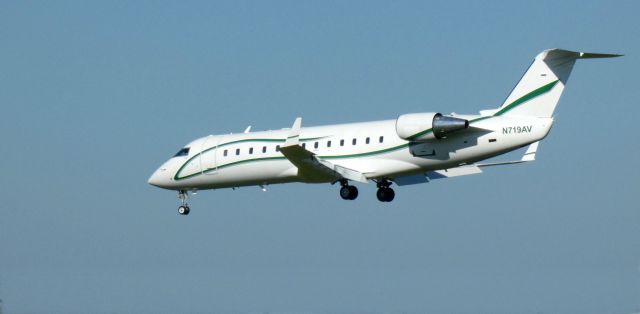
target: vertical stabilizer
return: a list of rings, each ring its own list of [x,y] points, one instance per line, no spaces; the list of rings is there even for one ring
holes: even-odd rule
[[[554,111],[557,105],[575,63],[576,59],[617,57],[622,55],[576,52],[559,49],[550,49],[542,52],[535,57],[534,61],[502,105],[494,115],[498,116],[503,115],[547,117],[552,117]]]

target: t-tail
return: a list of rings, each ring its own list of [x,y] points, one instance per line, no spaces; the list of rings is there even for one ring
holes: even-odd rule
[[[542,52],[536,56],[533,62],[501,106],[497,110],[493,115],[496,116],[521,116],[552,117],[574,65],[577,59],[604,58],[618,57],[623,55],[615,54],[609,54],[577,52],[559,49],[550,49]]]

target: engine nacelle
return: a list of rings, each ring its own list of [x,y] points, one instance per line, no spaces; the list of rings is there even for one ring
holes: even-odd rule
[[[416,113],[401,115],[396,122],[396,131],[399,137],[406,140],[415,141],[426,141],[436,139],[441,139],[454,132],[468,128],[469,124],[468,120],[453,117],[445,116],[439,113]]]

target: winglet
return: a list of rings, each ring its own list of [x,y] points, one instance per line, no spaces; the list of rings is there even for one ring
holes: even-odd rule
[[[301,117],[297,117],[292,126],[289,134],[283,146],[284,147],[292,146],[300,144],[299,143],[299,137],[301,126]]]
[[[523,163],[534,161],[535,161],[535,155],[537,151],[537,149],[539,145],[539,141],[538,141],[529,145],[525,153],[521,159],[520,160],[508,161],[497,162],[489,163],[482,163],[474,164],[475,166],[482,167],[496,166],[503,165],[507,165]]]
[[[535,154],[536,154],[539,143],[539,141],[538,141],[529,145],[529,146],[522,158],[521,161],[525,162],[534,161],[535,159]]]

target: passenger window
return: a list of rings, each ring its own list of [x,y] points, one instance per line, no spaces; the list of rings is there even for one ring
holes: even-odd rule
[[[327,143],[327,147],[331,147],[331,141],[328,141]]]
[[[226,157],[228,154],[228,150],[225,149],[223,152],[223,156]]]
[[[266,153],[267,149],[267,147],[265,146],[263,146],[262,151],[262,153]]]
[[[276,148],[276,152],[279,152],[280,150],[280,145],[277,145]]]
[[[385,137],[381,136],[379,138],[379,143],[383,143],[384,138]]]
[[[352,145],[356,145],[357,141],[355,137],[352,141]]]
[[[253,154],[253,147],[252,147],[250,148],[249,149],[249,154]]]
[[[344,146],[344,139],[341,139],[340,142],[340,146]]]
[[[314,148],[317,149],[319,144],[317,143],[319,142],[315,142],[314,144]]]
[[[302,148],[306,148],[306,143],[302,143],[301,147],[302,145]]]
[[[366,144],[369,144],[370,143],[370,139],[368,136],[365,141]]]
[[[240,150],[238,147],[236,150],[236,155],[239,155],[240,154]]]

